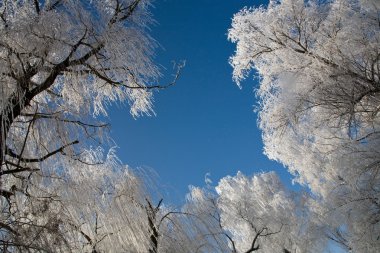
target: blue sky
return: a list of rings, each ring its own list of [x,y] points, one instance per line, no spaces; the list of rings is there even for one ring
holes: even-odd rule
[[[290,186],[290,176],[282,166],[266,158],[263,152],[261,133],[257,127],[257,114],[252,111],[257,102],[253,90],[259,84],[250,77],[243,85],[243,89],[239,89],[232,81],[232,69],[227,60],[233,54],[235,45],[227,40],[227,31],[230,26],[233,14],[245,6],[260,5],[259,1],[219,0],[156,0],[152,12],[157,24],[152,27],[151,34],[160,44],[157,53],[156,61],[162,68],[165,77],[162,82],[168,82],[174,72],[171,61],[186,60],[186,65],[176,85],[155,94],[155,107],[156,116],[134,119],[130,116],[126,107],[113,106],[110,111],[110,121],[112,125],[111,135],[119,146],[118,154],[122,161],[135,168],[140,167],[150,168],[156,171],[159,176],[159,183],[164,186],[174,200],[182,200],[190,185],[203,186],[205,174],[210,173],[215,185],[221,177],[235,174],[239,170],[249,175],[262,171],[276,170],[286,184]]]

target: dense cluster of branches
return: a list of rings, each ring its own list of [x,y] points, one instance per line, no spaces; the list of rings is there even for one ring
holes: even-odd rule
[[[286,165],[300,183],[307,185],[315,196],[315,206],[317,217],[325,223],[327,237],[338,243],[347,250],[355,252],[378,252],[380,247],[380,152],[380,22],[379,17],[380,6],[378,1],[350,0],[316,1],[291,0],[271,1],[267,8],[245,9],[235,15],[228,37],[237,44],[237,51],[230,61],[234,69],[234,78],[238,83],[247,76],[251,69],[256,69],[260,79],[258,94],[261,99],[259,110],[259,123],[262,130],[266,155]]]
[[[106,104],[117,101],[127,101],[133,116],[152,113],[152,90],[166,87],[155,83],[160,74],[152,59],[155,43],[146,33],[146,26],[150,23],[149,0],[2,0],[0,4],[0,169],[0,251],[5,252],[201,252],[241,253],[264,252],[325,252],[329,239],[351,252],[378,252],[380,247],[380,153],[380,79],[380,6],[375,1],[353,0],[314,1],[292,0],[270,1],[269,6],[253,9],[245,8],[235,15],[229,37],[237,46],[236,54],[231,58],[235,79],[238,83],[246,77],[251,69],[256,69],[261,81],[258,94],[261,99],[259,124],[263,132],[266,155],[286,165],[299,182],[310,187],[310,192],[290,191],[283,186],[275,172],[261,173],[249,178],[241,173],[221,179],[217,186],[191,187],[185,205],[175,208],[167,205],[149,180],[151,175],[122,166],[113,149],[106,152],[100,146],[107,147],[107,124],[99,121],[96,116],[107,114]]]
[[[0,124],[0,187],[1,203],[0,226],[0,248],[2,252],[44,251],[48,252],[81,250],[86,251],[85,246],[90,245],[96,253],[97,240],[102,241],[108,234],[101,234],[102,211],[101,198],[108,194],[119,194],[116,180],[110,189],[116,162],[108,165],[98,149],[88,149],[89,145],[97,146],[107,140],[105,133],[108,124],[97,121],[96,116],[106,113],[106,104],[115,101],[126,101],[130,106],[132,116],[152,113],[152,89],[164,88],[155,83],[160,74],[151,59],[155,45],[153,41],[145,32],[145,28],[151,21],[148,10],[150,0],[97,0],[87,1],[65,0],[2,0],[0,4]],[[88,198],[76,199],[77,195],[89,194]],[[83,185],[75,180],[88,180]],[[106,201],[116,201],[114,196]]]

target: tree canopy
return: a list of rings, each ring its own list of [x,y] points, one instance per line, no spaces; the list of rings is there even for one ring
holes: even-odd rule
[[[101,203],[108,189],[116,195],[118,184],[112,173],[122,176],[130,183],[123,172],[115,172],[117,160],[104,157],[103,152],[95,147],[102,143],[107,145],[107,124],[99,121],[98,116],[107,114],[106,108],[109,103],[119,101],[129,103],[132,116],[152,113],[152,89],[163,88],[156,83],[160,74],[152,59],[155,43],[145,31],[151,19],[148,9],[150,1],[141,0],[87,1],[56,0],[52,1],[6,0],[0,2],[0,30],[2,35],[0,39],[0,146],[2,211],[1,216],[1,248],[3,252],[28,251],[70,251],[87,244],[95,248],[95,235],[87,232],[93,224],[98,222],[99,209],[105,208]],[[84,231],[81,227],[83,222],[89,222]],[[90,201],[97,203],[92,209]],[[111,198],[103,203],[112,203]]]
[[[227,37],[236,45],[235,54],[229,59],[233,69],[233,78],[238,85],[253,71],[261,83],[257,89],[259,124],[263,135],[264,151],[267,156],[285,165],[304,189],[296,191],[287,188],[274,172],[263,172],[248,176],[240,172],[233,176],[224,176],[215,186],[207,179],[205,187],[190,186],[185,204],[178,206],[167,203],[150,172],[130,168],[119,160],[108,136],[108,124],[102,121],[109,104],[119,102],[128,104],[131,116],[153,115],[153,94],[155,90],[173,86],[183,65],[178,66],[173,82],[166,85],[159,85],[160,72],[153,60],[156,43],[147,31],[153,20],[149,11],[152,3],[147,0],[4,0],[0,4],[0,178],[0,251],[5,252],[150,252],[203,252],[240,253],[263,252],[326,252],[331,241],[348,252],[378,252],[380,248],[380,32],[380,4],[374,0],[271,0],[267,6],[241,9],[233,18]]]
[[[376,252],[379,247],[379,195],[380,185],[379,170],[380,120],[379,113],[380,97],[379,4],[375,1],[338,0],[332,1],[322,1],[284,0],[270,2],[267,8],[245,8],[235,15],[229,34],[230,40],[237,43],[236,54],[230,58],[230,62],[234,69],[233,76],[237,83],[246,78],[251,70],[255,69],[260,79],[260,86],[257,92],[261,100],[258,108],[260,117],[259,123],[262,130],[266,155],[282,163],[296,176],[296,181],[309,187],[318,200],[319,213],[331,227],[328,236],[348,249],[357,252]]]

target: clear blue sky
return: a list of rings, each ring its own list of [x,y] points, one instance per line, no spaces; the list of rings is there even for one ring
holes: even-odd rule
[[[250,175],[260,171],[276,170],[286,184],[290,185],[290,176],[282,166],[266,158],[263,154],[263,146],[260,132],[257,126],[257,116],[253,111],[253,106],[257,103],[253,90],[259,84],[253,78],[247,79],[241,91],[232,81],[232,69],[228,63],[228,58],[233,54],[235,45],[227,40],[227,31],[230,26],[233,14],[245,6],[260,5],[259,1],[219,0],[157,0],[154,4],[153,15],[158,24],[152,27],[151,35],[162,45],[157,51],[156,62],[163,67],[163,74],[170,79],[173,72],[171,61],[186,60],[186,66],[176,86],[156,93],[154,106],[157,116],[134,119],[128,114],[128,108],[117,106],[111,107],[110,120],[112,127],[111,135],[119,146],[118,154],[122,161],[135,168],[146,167],[154,169],[160,177],[160,184],[165,185],[174,201],[184,197],[189,185],[204,186],[204,175],[209,172],[214,183],[226,175],[235,175],[238,170]]]

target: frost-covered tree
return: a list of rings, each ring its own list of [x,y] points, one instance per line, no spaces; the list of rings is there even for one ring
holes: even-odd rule
[[[310,228],[313,228],[313,220],[307,209],[302,205],[307,202],[306,195],[293,193],[285,189],[277,176],[274,172],[262,173],[249,178],[239,172],[235,177],[226,177],[221,179],[216,189],[219,196],[218,201],[218,206],[221,211],[221,220],[223,228],[231,232],[235,241],[236,252],[252,252],[256,251],[261,252],[322,252],[324,249],[323,239],[318,238],[318,233],[314,233]]]
[[[308,202],[313,201],[306,193],[289,191],[282,184],[274,172],[261,173],[252,177],[248,177],[239,172],[235,177],[229,176],[222,178],[214,189],[209,187],[203,189],[195,187],[191,188],[187,210],[198,216],[196,217],[206,224],[208,232],[202,233],[209,236],[204,238],[205,244],[215,252],[247,253],[254,252],[324,252],[326,244],[326,239],[321,232],[324,227],[308,208]]]
[[[106,107],[109,103],[117,101],[129,104],[132,117],[152,113],[152,90],[167,87],[156,84],[160,74],[152,59],[155,42],[145,31],[152,19],[148,10],[151,0],[2,0],[0,4],[0,191],[1,198],[0,245],[2,252],[35,250],[58,251],[61,247],[64,252],[71,248],[70,241],[65,235],[63,221],[73,218],[61,210],[67,210],[67,197],[75,193],[82,193],[66,187],[67,192],[63,191],[63,182],[69,185],[75,174],[92,166],[106,170],[113,168],[103,164],[104,160],[96,158],[90,146],[97,146],[108,139],[102,130],[106,129],[107,125],[99,121],[99,117],[107,115]],[[87,187],[82,190],[95,191],[97,181],[101,186],[101,182],[94,179],[93,188]],[[107,183],[107,179],[103,177],[103,184]]]
[[[260,86],[257,92],[261,100],[259,108],[259,123],[262,130],[266,154],[271,158],[285,164],[296,177],[296,181],[308,186],[315,195],[319,196],[318,208],[321,216],[332,225],[328,237],[338,242],[349,250],[357,252],[377,252],[380,247],[380,240],[378,235],[380,231],[380,152],[380,61],[380,6],[378,1],[346,0],[318,1],[288,0],[271,1],[267,7],[245,8],[234,16],[232,27],[229,31],[229,39],[237,44],[236,54],[230,58],[230,62],[234,69],[233,76],[237,83],[246,78],[251,70],[255,69],[260,79]]]
[[[64,171],[52,173],[48,178],[35,173],[30,176],[24,192],[17,188],[10,199],[9,210],[1,213],[2,225],[7,231],[0,235],[2,252],[122,252],[139,253],[196,252],[198,248],[203,248],[197,252],[209,252],[204,250],[205,236],[198,227],[200,219],[195,214],[164,205],[163,199],[152,191],[158,192],[151,180],[151,174],[141,171],[136,171],[122,165],[112,148],[105,156],[103,150],[99,148],[82,152],[81,161],[74,161]]]
[[[101,149],[85,151],[81,157],[85,162],[99,163],[86,165],[79,161],[74,162],[65,170],[64,175],[57,173],[44,177],[36,173],[30,176],[24,191],[18,188],[10,199],[9,212],[2,212],[2,219],[7,218],[8,225],[14,233],[1,233],[2,248],[4,252],[87,252],[121,251],[125,248],[129,248],[130,252],[146,252],[149,245],[149,231],[147,227],[148,221],[145,211],[140,207],[146,193],[140,179],[129,169],[120,164],[112,149],[105,158]]]
[[[160,74],[151,60],[154,43],[144,31],[145,26],[151,21],[148,12],[149,1],[138,0],[92,1],[72,1],[68,0],[46,1],[23,1],[2,1],[0,8],[1,17],[0,26],[2,37],[0,43],[1,67],[1,145],[2,163],[7,162],[7,157],[17,159],[21,162],[39,162],[47,159],[55,149],[61,151],[74,144],[79,134],[73,128],[82,129],[90,138],[93,134],[91,129],[98,127],[85,121],[101,114],[106,114],[105,107],[111,101],[127,101],[131,106],[131,115],[149,114],[152,109],[151,100],[152,94],[149,89],[158,87],[148,85],[149,81],[154,81]]]
[[[41,164],[56,154],[71,155],[79,154],[80,148],[73,148],[84,137],[91,140],[97,139],[97,131],[107,125],[97,122],[96,117],[100,115],[106,115],[106,105],[114,101],[127,102],[130,106],[130,112],[134,117],[152,113],[152,89],[164,88],[155,83],[160,74],[151,60],[155,43],[146,33],[146,27],[151,21],[148,9],[150,2],[145,0],[75,1],[68,0],[46,1],[6,1],[0,2],[0,30],[2,34],[0,41],[0,72],[1,92],[0,111],[1,135],[0,156],[2,167],[2,175],[34,170],[30,164]]]

